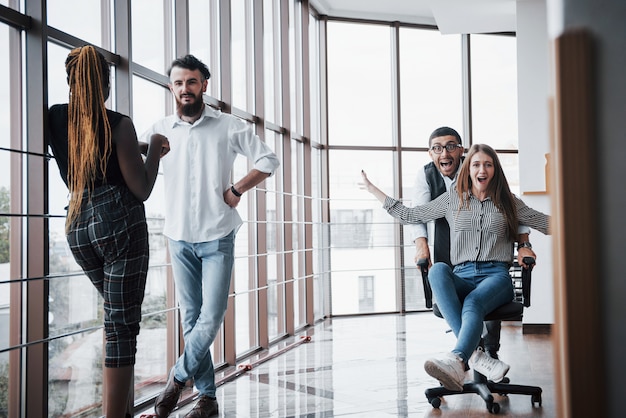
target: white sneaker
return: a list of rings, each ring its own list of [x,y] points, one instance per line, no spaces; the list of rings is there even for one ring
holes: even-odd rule
[[[457,391],[462,391],[465,377],[465,365],[461,358],[450,352],[437,359],[430,359],[425,362],[424,367],[426,372],[431,376],[440,381],[441,384],[447,389]]]
[[[470,367],[482,374],[489,380],[496,382],[501,382],[511,366],[497,359],[494,359],[483,351],[482,347],[478,347],[474,352],[468,362]]]

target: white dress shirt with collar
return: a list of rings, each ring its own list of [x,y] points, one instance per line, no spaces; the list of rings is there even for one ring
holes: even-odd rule
[[[141,140],[147,143],[152,133],[160,133],[168,138],[171,151],[162,158],[161,165],[164,177],[165,201],[165,217],[164,234],[171,239],[195,243],[210,241],[224,237],[241,226],[242,220],[236,209],[229,206],[224,202],[223,193],[230,187],[233,163],[238,155],[243,155],[252,163],[252,167],[262,172],[272,175],[280,163],[276,155],[252,130],[246,122],[236,117],[205,106],[201,117],[192,124],[182,120],[175,114],[161,119],[142,135]]]
[[[411,206],[417,206],[426,204],[432,200],[429,186],[426,179],[424,167],[421,167],[418,171],[416,178],[411,201]],[[434,239],[434,220],[425,224],[422,223],[418,224],[410,225],[411,237],[412,242],[421,237]],[[443,179],[446,187],[446,191],[450,191],[450,187],[456,178],[457,171],[453,179],[447,176],[443,176],[439,171],[438,173]],[[433,240],[428,241],[432,245]]]

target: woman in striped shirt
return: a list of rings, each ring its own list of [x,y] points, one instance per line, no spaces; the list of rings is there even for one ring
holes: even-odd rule
[[[477,350],[481,337],[484,316],[498,307],[513,300],[513,286],[509,274],[518,224],[525,225],[548,235],[550,217],[527,206],[518,198],[512,194],[495,150],[487,145],[476,144],[471,147],[461,168],[456,182],[447,193],[424,205],[410,208],[385,194],[368,180],[366,174],[362,171],[362,187],[371,193],[381,202],[389,214],[407,224],[422,223],[445,217],[450,225],[451,257],[453,269],[444,263],[437,263],[429,270],[429,281],[439,309],[457,338],[456,344],[452,351],[440,357],[427,360],[424,367],[427,373],[441,382],[447,389],[462,391],[467,364],[494,381],[501,381],[510,366]]]

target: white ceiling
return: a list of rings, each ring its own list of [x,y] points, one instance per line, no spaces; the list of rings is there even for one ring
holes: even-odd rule
[[[502,32],[514,32],[516,28],[516,0],[310,0],[311,5],[322,14],[334,17],[365,19],[436,25],[443,34]]]

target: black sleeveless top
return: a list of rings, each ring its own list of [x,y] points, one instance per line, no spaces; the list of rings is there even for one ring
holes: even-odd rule
[[[55,158],[57,164],[62,178],[66,185],[68,184],[68,104],[58,104],[53,106],[49,109],[48,116],[48,134],[49,145]],[[118,161],[115,144],[113,144],[104,179],[100,172],[95,180],[94,186],[98,187],[106,184],[111,185],[125,185]],[[116,127],[125,115],[107,109],[107,114],[112,131]],[[101,136],[100,143],[100,149],[102,153],[104,141]],[[103,127],[101,126],[100,132],[103,132]]]

